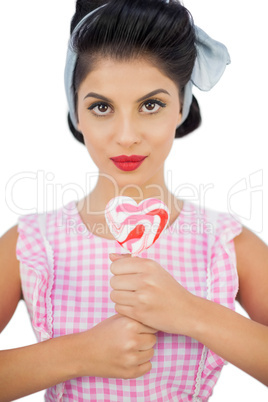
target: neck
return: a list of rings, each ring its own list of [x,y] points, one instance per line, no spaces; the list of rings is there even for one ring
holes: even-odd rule
[[[90,193],[78,203],[78,210],[83,218],[84,223],[90,226],[91,228],[100,224],[104,227],[107,227],[104,214],[107,203],[113,198],[117,196],[127,196],[133,198],[138,204],[146,198],[156,198],[162,201],[166,204],[170,211],[171,216],[170,221],[170,225],[176,219],[183,206],[183,201],[176,198],[168,189],[165,184],[164,175],[158,173],[158,180],[155,180],[141,186],[139,185],[127,185],[119,187],[117,183],[109,179],[109,181],[105,175],[99,175],[97,184],[91,193]],[[105,233],[109,233],[108,227]]]
[[[125,196],[133,198],[138,203],[148,198],[156,198],[161,200],[167,204],[170,209],[171,203],[174,197],[168,189],[165,183],[163,171],[157,173],[157,177],[150,181],[150,183],[139,184],[128,184],[119,186],[118,183],[104,175],[99,175],[97,183],[93,190],[85,199],[87,206],[87,211],[95,214],[99,213],[100,215],[104,213],[105,207],[111,199],[117,196]]]

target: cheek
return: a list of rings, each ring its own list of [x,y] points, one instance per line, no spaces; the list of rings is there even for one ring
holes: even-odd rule
[[[176,124],[175,120],[173,121],[168,119],[165,121],[160,123],[155,126],[154,132],[153,132],[155,144],[163,146],[165,148],[170,147],[170,144],[172,144],[175,137],[176,128]]]
[[[103,152],[103,141],[101,141],[100,136],[93,135],[92,133],[85,133],[84,138],[84,140],[86,147],[92,156],[98,157],[102,154],[98,152],[100,151]]]
[[[84,140],[85,146],[89,155],[91,159],[98,168],[101,168],[105,162],[106,149],[103,145],[103,141],[100,141],[95,138],[90,137],[86,135],[84,135]]]
[[[154,142],[155,150],[157,150],[158,155],[165,159],[169,154],[173,145],[176,133],[176,128],[177,124],[175,119],[171,117],[170,119],[165,119],[165,121],[157,125],[154,132]]]
[[[104,120],[106,119],[104,118],[92,118],[86,117],[86,118],[82,115],[80,120],[79,123],[79,129],[83,135],[84,137],[85,143],[86,141],[89,145],[91,143],[96,145],[96,146],[100,145],[104,146],[104,140],[106,144],[110,138],[111,130],[111,126],[109,122]]]
[[[177,126],[181,120],[181,115],[179,107],[179,104],[174,104],[169,110],[167,114],[157,121],[157,123],[155,126],[155,132],[160,134],[159,135],[159,136],[164,135],[167,141],[170,139],[174,139]]]
[[[80,127],[83,135],[85,145],[91,157],[94,161],[99,160],[103,154],[104,142],[103,140],[102,142],[102,137],[103,137],[99,131],[94,129],[93,127],[86,127],[85,129],[82,123]]]

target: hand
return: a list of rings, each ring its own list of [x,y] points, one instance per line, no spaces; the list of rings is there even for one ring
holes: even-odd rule
[[[99,323],[99,324],[88,331],[77,334],[80,338],[78,343],[82,348],[79,358],[82,363],[79,376],[94,376],[108,378],[120,378],[125,379],[136,378],[142,376],[151,370],[152,366],[150,360],[154,356],[154,351],[153,347],[156,343],[156,336],[154,335],[157,331],[127,317],[119,315],[115,315]]]
[[[120,314],[129,317],[157,330],[169,333],[188,335],[190,328],[191,307],[194,296],[185,289],[158,263],[150,259],[146,259],[137,257],[133,257],[129,254],[117,255],[111,254],[109,258],[113,261],[110,268],[114,275],[111,279],[110,283],[113,290],[110,295],[111,299],[115,304],[115,310]]]

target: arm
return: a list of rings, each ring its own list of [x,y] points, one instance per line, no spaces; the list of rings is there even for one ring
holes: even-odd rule
[[[64,348],[69,352],[73,349],[68,347],[69,338],[65,342],[49,341],[42,344],[10,350],[0,351],[0,402],[4,401],[13,400],[19,397],[44,389],[48,386],[67,379],[71,372],[68,366],[68,359],[66,352],[61,354]],[[0,331],[2,331],[8,323],[12,316],[22,295],[19,268],[19,262],[16,257],[16,246],[18,237],[17,226],[14,226],[0,238]],[[38,356],[38,361],[35,357]],[[42,361],[42,364],[38,363]]]
[[[237,267],[239,279],[239,291],[237,299],[248,314],[252,320],[246,318],[228,309],[214,303],[203,300],[196,310],[198,312],[197,323],[192,336],[196,338],[216,353],[263,383],[268,387],[268,247],[259,238],[246,228],[244,227],[242,233],[234,239],[237,262]]]
[[[17,230],[17,226],[14,226],[0,238],[0,333],[1,333],[10,320],[14,313],[18,303],[22,297],[21,288],[19,269],[19,262],[16,257],[16,246],[18,235]]]
[[[194,310],[192,316],[191,330],[189,331],[189,335],[201,342],[220,356],[249,374],[267,386],[268,386],[268,327],[259,323],[252,321],[229,309],[216,303],[203,299],[196,299],[192,306]]]
[[[67,336],[50,340],[37,344],[15,349],[0,351],[0,402],[11,401],[53,386],[61,382],[66,381],[76,376],[77,364],[76,365],[77,358],[75,354],[75,341],[72,336]]]
[[[153,356],[153,347],[156,341],[155,333],[156,331],[126,317],[116,315],[105,320],[89,330],[79,334],[68,335],[25,347],[0,351],[0,402],[13,400],[47,388],[76,377],[85,376],[94,376],[118,378],[135,378],[143,375],[151,369],[150,360]],[[16,226],[8,231],[0,240],[0,321],[2,330],[11,318],[21,297],[21,287],[19,269],[19,262],[16,258],[16,246],[18,235]]]
[[[117,312],[125,315],[164,332],[186,335],[194,338],[225,359],[268,386],[268,277],[268,247],[257,237],[244,227],[242,232],[235,240],[240,287],[238,299],[254,321],[246,318],[221,305],[193,295],[186,290],[166,271],[158,264],[152,260],[137,258],[120,258],[112,256],[111,270],[115,275],[110,282],[113,288],[111,299],[116,303],[115,307]]]
[[[153,347],[156,343],[155,330],[147,327],[142,324],[128,318],[116,315],[101,322],[90,330],[81,333],[63,336],[29,346],[0,352],[0,401],[4,402],[13,400],[50,387],[73,378],[85,376],[93,376],[111,378],[121,378],[126,379],[139,377],[150,371],[152,358],[154,353]]]

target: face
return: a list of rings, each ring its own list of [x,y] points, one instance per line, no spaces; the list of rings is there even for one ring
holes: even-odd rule
[[[78,129],[82,132],[88,152],[101,173],[112,176],[120,187],[126,186],[130,183],[138,186],[158,182],[164,171],[164,163],[171,149],[174,140],[176,127],[181,121],[181,109],[177,85],[153,65],[144,60],[138,60],[122,62],[109,59],[101,59],[93,71],[92,70],[81,84],[78,93],[77,111],[79,124]],[[120,162],[114,162],[111,158],[122,156],[136,155],[146,157],[141,163],[135,162],[132,156],[132,161]]]

